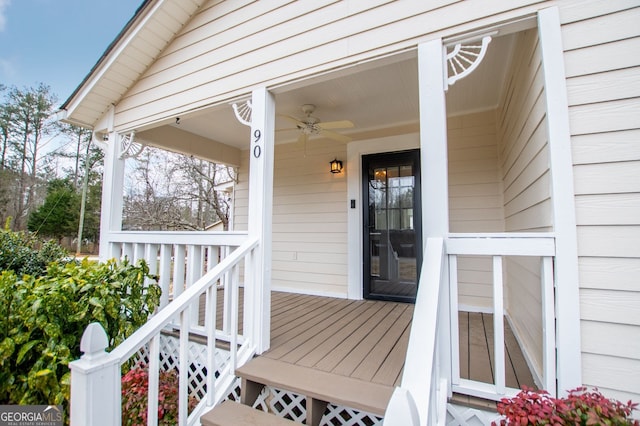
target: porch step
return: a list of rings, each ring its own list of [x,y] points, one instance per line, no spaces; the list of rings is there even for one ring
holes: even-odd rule
[[[227,400],[205,414],[200,419],[200,424],[203,426],[292,426],[299,424],[297,423],[250,407],[242,404]]]
[[[393,387],[364,381],[317,370],[263,357],[257,357],[236,370],[236,375],[242,378],[242,389],[241,394],[242,402],[247,405],[253,404],[264,386],[269,386],[282,390],[286,390],[307,397],[307,424],[319,424],[321,418],[328,403],[330,403],[368,412],[379,416],[383,416],[393,392]]]

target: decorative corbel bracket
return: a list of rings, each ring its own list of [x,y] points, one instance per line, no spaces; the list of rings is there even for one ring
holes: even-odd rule
[[[107,145],[108,139],[108,134],[100,132],[92,131],[92,143],[102,149],[105,149]]]
[[[252,106],[251,99],[241,102],[237,103],[233,103],[232,106],[233,110],[238,121],[243,124],[250,127],[251,126],[251,122]]]
[[[481,63],[486,53],[488,46],[492,39],[491,35],[485,35],[480,38],[466,39],[447,47],[445,56],[446,66],[446,79],[445,90],[456,82],[472,73]]]
[[[144,151],[145,145],[135,141],[135,130],[125,135],[118,134],[119,142],[119,152],[118,157],[121,159],[136,158]]]

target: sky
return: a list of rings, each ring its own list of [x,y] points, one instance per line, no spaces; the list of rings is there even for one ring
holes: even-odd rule
[[[41,82],[51,87],[51,92],[56,95],[58,106],[68,99],[114,39],[134,14],[143,0],[0,0],[0,84],[10,87],[37,87]]]

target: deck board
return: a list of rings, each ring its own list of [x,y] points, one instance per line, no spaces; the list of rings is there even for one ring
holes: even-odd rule
[[[373,311],[371,305],[361,303],[338,321],[333,329],[327,329],[323,331],[322,336],[324,339],[321,345],[308,352],[304,357],[299,360],[299,364],[305,366],[312,367],[334,350],[355,330],[370,317]]]
[[[392,354],[392,350],[399,340],[397,336],[401,336],[405,329],[407,329],[411,321],[413,310],[405,306],[401,306],[401,311],[398,316],[388,330],[379,340],[375,346],[369,351],[368,355],[370,362],[374,365],[378,365],[378,369],[369,368],[364,364],[359,365],[351,375],[362,380],[371,381],[383,365],[385,360]]]
[[[375,313],[367,320],[362,322],[348,337],[348,339],[344,339],[340,345],[333,350],[324,358],[315,365],[315,368],[325,371],[339,374],[348,375],[340,372],[345,370],[344,366],[338,367],[363,339],[376,328],[377,324],[383,320],[393,308],[391,304],[375,304]]]
[[[402,303],[375,301],[359,301],[272,291],[271,348],[262,356],[291,364],[389,386],[398,386],[401,380],[411,327],[414,305]],[[460,376],[464,378],[493,383],[493,318],[491,314],[459,312]],[[534,387],[533,379],[511,329],[505,321],[505,354],[507,386],[519,388],[523,385]],[[223,292],[218,289],[217,311],[218,327],[221,323],[223,308]],[[201,317],[205,305],[201,300]],[[242,317],[240,313],[239,321],[241,327]],[[240,300],[244,297],[240,290]]]
[[[404,364],[410,333],[410,325],[409,323],[398,339],[396,343],[390,352],[388,357],[384,361],[374,376],[372,380],[375,383],[386,384],[391,383],[395,386],[399,386],[401,381]],[[414,312],[412,308],[410,312]]]
[[[359,367],[363,370],[373,371],[377,370],[377,363],[372,361],[371,356],[374,349],[379,346],[379,343],[384,337],[399,317],[404,309],[399,305],[395,305],[388,313],[382,314],[380,319],[370,331],[364,335],[362,339],[342,360],[332,371],[334,373],[352,377],[356,369]]]

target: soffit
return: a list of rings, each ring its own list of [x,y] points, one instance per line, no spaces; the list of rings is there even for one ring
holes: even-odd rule
[[[76,124],[93,128],[111,105],[117,103],[126,92],[153,62],[202,5],[206,0],[144,0],[130,21],[106,50],[81,84],[61,107],[66,113],[63,120]]]

